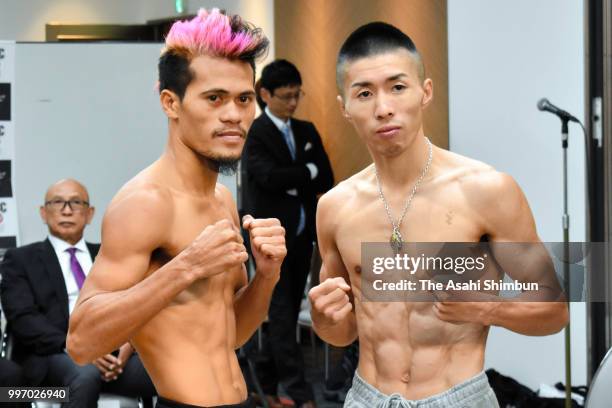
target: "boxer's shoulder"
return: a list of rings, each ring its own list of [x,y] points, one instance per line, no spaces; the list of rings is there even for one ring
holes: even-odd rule
[[[515,183],[511,176],[499,171],[489,164],[456,153],[441,149],[437,149],[438,151],[434,161],[434,170],[432,176],[432,182],[447,184],[453,183],[466,193],[475,194],[497,194],[502,193],[512,188]]]
[[[109,208],[116,206],[136,206],[144,208],[151,209],[158,207],[167,209],[172,206],[168,205],[173,201],[173,194],[172,189],[161,184],[150,181],[141,180],[139,181],[133,181],[129,182],[120,189],[111,202]]]
[[[352,180],[351,180],[354,176],[339,183],[320,197],[317,207],[317,214],[321,213],[326,214],[330,212],[336,213],[345,209],[346,207],[351,205],[351,202],[356,193],[356,187]]]
[[[516,180],[508,174],[498,170],[488,164],[449,152],[450,154],[446,156],[443,165],[435,179],[445,188],[439,191],[455,192],[465,199],[457,201],[467,203],[471,213],[476,214],[485,227],[491,229],[493,224],[497,226],[514,222],[518,219],[529,218],[530,211],[525,196]]]
[[[319,234],[326,234],[330,236],[334,236],[339,226],[346,221],[349,216],[354,215],[360,212],[363,206],[363,201],[371,197],[375,194],[373,180],[372,182],[373,167],[370,165],[363,170],[348,178],[340,182],[334,187],[327,192],[319,199],[317,209],[317,230]]]
[[[333,206],[331,207],[351,205],[354,200],[359,198],[365,193],[374,193],[373,174],[373,165],[370,165],[348,178],[340,182],[322,196],[319,202],[319,206],[324,205]]]
[[[173,219],[174,207],[172,190],[160,184],[144,180],[133,180],[125,184],[110,202],[104,215],[103,228],[107,228],[119,225],[121,230],[126,230],[133,226],[141,232],[146,228],[151,233],[157,230],[161,232],[166,231]]]

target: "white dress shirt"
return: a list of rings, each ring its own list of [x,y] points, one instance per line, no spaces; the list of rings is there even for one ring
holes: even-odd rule
[[[293,140],[293,144],[295,147],[295,140],[292,129],[291,128],[291,118],[289,118],[285,121],[279,118],[273,114],[270,110],[268,106],[265,107],[265,112],[267,115],[282,134],[285,127],[289,127],[289,132],[290,136]]]
[[[93,263],[89,250],[83,238],[74,245],[71,245],[65,241],[52,235],[49,235],[49,240],[54,249],[61,268],[68,296],[69,306],[69,313],[71,314],[76,304],[79,293],[79,289],[71,269],[70,262],[70,255],[66,250],[72,247],[78,248],[75,255],[86,277],[88,275]]]

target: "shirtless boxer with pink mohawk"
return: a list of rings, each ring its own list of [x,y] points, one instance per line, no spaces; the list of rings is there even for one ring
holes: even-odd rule
[[[218,173],[233,173],[241,153],[247,132],[255,116],[254,72],[256,59],[266,51],[268,42],[262,32],[235,16],[228,16],[215,9],[210,12],[202,9],[193,20],[175,23],[168,34],[159,62],[160,105],[168,118],[168,143],[160,158],[124,185],[109,205],[103,220],[101,250],[86,281],[71,319],[67,345],[68,352],[77,363],[85,364],[129,341],[137,350],[159,393],[158,407],[228,406],[235,407],[251,406],[235,352],[253,333],[265,317],[286,251],[283,230],[278,220],[243,217],[242,227],[249,231],[257,269],[255,276],[249,284],[244,264],[248,256],[241,237],[236,207],[230,192],[217,182]]]

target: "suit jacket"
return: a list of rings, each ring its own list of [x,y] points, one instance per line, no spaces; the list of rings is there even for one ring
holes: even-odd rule
[[[67,291],[60,264],[52,244],[47,240],[8,250],[0,267],[2,278],[0,286],[0,297],[10,330],[15,339],[12,359],[22,364],[26,378],[33,385],[39,385],[47,374],[47,365],[45,356],[63,352],[67,337],[69,317],[69,305]],[[87,243],[92,260],[97,255],[100,245]]]
[[[263,218],[274,217],[279,219],[286,230],[287,247],[290,248],[297,231],[300,215],[300,206],[304,207],[306,219],[305,230],[312,238],[316,239],[315,213],[316,214],[317,195],[327,192],[333,185],[333,175],[329,160],[325,151],[320,137],[314,125],[310,122],[292,118],[291,126],[295,141],[296,158],[293,160],[283,135],[264,111],[253,123],[249,131],[242,157],[241,179],[242,189],[242,212]],[[318,169],[317,175],[313,180],[306,164],[314,163]],[[286,190],[297,189],[297,196],[289,195]]]

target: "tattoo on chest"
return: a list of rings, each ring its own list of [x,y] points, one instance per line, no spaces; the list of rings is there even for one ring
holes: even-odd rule
[[[446,221],[447,225],[452,225],[453,216],[453,211],[450,211],[446,213]]]

